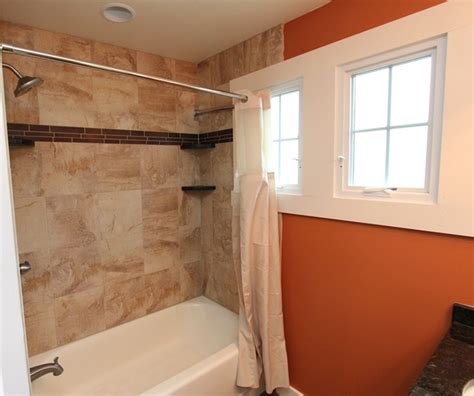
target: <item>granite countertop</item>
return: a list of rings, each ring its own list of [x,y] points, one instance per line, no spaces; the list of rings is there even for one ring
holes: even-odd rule
[[[450,332],[442,341],[428,363],[425,367],[416,384],[410,393],[410,396],[461,396],[464,385],[470,380],[474,378],[474,308],[456,304],[453,308],[453,320]]]

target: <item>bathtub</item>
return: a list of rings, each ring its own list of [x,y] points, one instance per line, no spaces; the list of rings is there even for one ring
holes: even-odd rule
[[[194,299],[105,331],[32,357],[29,362],[31,366],[52,361],[55,356],[59,356],[59,361],[64,368],[64,373],[56,378],[50,374],[36,380],[32,384],[33,395],[185,395],[243,395],[247,393],[235,386],[238,351],[236,343],[238,324],[238,315],[204,297]]]

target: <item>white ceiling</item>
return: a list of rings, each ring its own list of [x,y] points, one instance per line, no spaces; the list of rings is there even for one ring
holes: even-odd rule
[[[0,0],[0,19],[113,44],[120,46],[184,60],[197,62],[221,51],[281,23],[287,22],[329,2],[329,0],[109,0]],[[132,6],[136,12],[136,18],[129,23],[119,24],[106,21],[101,14],[102,7],[109,2],[121,2]]]

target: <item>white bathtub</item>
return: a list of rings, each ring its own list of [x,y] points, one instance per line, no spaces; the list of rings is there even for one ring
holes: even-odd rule
[[[236,343],[238,324],[238,315],[203,297],[194,299],[94,335],[29,358],[31,366],[52,361],[55,356],[59,356],[59,361],[64,368],[64,373],[56,378],[50,374],[36,380],[32,384],[33,395],[184,395],[235,395],[244,394],[235,385],[238,352]]]

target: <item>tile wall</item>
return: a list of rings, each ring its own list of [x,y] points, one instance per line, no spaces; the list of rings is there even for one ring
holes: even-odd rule
[[[10,151],[20,260],[28,260],[33,267],[22,279],[29,354],[35,354],[95,333],[202,294],[233,310],[238,311],[237,291],[232,261],[232,234],[230,196],[232,185],[232,143],[220,143],[212,150],[197,152],[181,151],[177,145],[107,144],[53,142],[36,142],[35,147],[12,147]],[[8,123],[46,126],[53,139],[85,139],[89,128],[96,128],[105,136],[113,130],[126,131],[129,140],[137,130],[149,139],[151,132],[201,133],[199,141],[230,142],[231,112],[203,116],[200,121],[194,120],[193,111],[196,103],[203,107],[227,103],[216,97],[192,93],[147,82],[59,64],[9,55],[4,58],[25,73],[41,77],[46,83],[18,99],[12,93],[17,80],[5,71]],[[207,59],[198,65],[69,36],[0,21],[0,40],[12,44],[187,82],[226,89],[231,79],[282,60],[282,30],[280,26]],[[217,186],[216,191],[200,195],[181,193],[180,185],[208,182]],[[56,126],[76,127],[84,131],[80,138],[59,136]],[[211,131],[222,130],[219,136]],[[171,133],[164,138],[177,137]],[[64,133],[78,133],[72,129]]]
[[[202,259],[207,270],[207,280],[205,290],[205,295],[238,313],[238,295],[233,264],[232,239],[232,220],[231,193],[233,186],[233,143],[225,143],[217,146],[215,150],[204,154],[201,159],[201,174],[204,180],[215,180],[217,187],[215,192],[202,198],[202,228],[203,232],[202,247]],[[211,87],[228,90],[230,80],[283,61],[283,26],[280,25],[251,38],[205,60],[198,64],[197,72],[200,82]],[[201,133],[232,128],[232,111],[222,111],[199,116],[199,122]],[[198,94],[197,105],[203,108],[231,104],[231,100],[216,96]]]
[[[33,269],[22,276],[22,283],[29,353],[34,354],[106,329],[202,294],[205,280],[201,256],[201,204],[199,196],[181,193],[180,185],[194,183],[199,177],[199,158],[174,146],[167,146],[49,143],[36,143],[35,147],[19,147],[10,150],[20,262],[28,259]]]
[[[6,94],[7,120],[12,123],[20,123],[65,126],[179,132],[197,132],[198,125],[193,116],[196,94],[162,84],[158,86],[155,82],[44,60],[6,54],[3,60],[18,68],[23,74],[41,77],[44,81],[43,85],[20,97],[14,98],[13,91],[18,79],[10,72],[4,69]],[[0,21],[0,42],[110,66],[195,84],[197,80],[197,66],[192,63],[119,47],[72,36]]]

